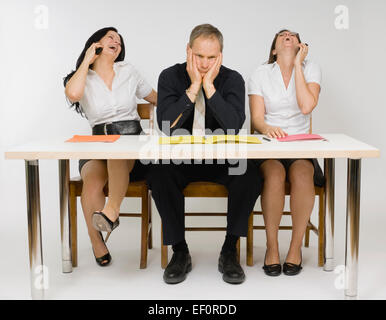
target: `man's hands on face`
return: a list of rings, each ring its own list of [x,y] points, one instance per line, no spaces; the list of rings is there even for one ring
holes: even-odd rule
[[[188,95],[192,102],[194,102],[202,85],[204,89],[207,97],[207,98],[211,98],[216,90],[213,84],[214,80],[218,75],[220,68],[222,64],[222,52],[218,55],[214,64],[203,77],[198,69],[197,65],[196,58],[193,54],[192,49],[188,47],[187,50],[187,71],[189,75],[191,81],[191,85],[187,92]]]

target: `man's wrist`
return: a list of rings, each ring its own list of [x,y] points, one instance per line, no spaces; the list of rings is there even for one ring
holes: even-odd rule
[[[212,97],[216,90],[213,84],[214,83],[204,83],[203,87],[205,91],[207,98],[210,99]]]
[[[186,91],[187,96],[188,96],[192,103],[194,103],[196,100],[199,90],[201,90],[201,84],[196,83],[192,83],[191,85]]]
[[[201,88],[201,83],[192,83],[188,89],[186,90],[193,94],[197,96],[199,91]]]
[[[192,84],[185,92],[186,92],[186,94],[189,98],[192,103],[195,103],[198,93],[201,87],[200,84],[198,87],[196,84]]]
[[[195,94],[190,91],[189,90],[188,88],[185,92],[186,92],[186,94],[192,103],[195,103],[197,96],[197,94]]]

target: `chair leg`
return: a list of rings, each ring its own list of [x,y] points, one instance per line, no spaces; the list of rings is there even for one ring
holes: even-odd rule
[[[153,228],[152,215],[152,200],[151,191],[149,191],[148,198],[148,204],[149,220],[150,230],[149,228],[148,245],[148,249],[152,249],[153,247],[152,232]]]
[[[146,190],[147,191],[142,194],[142,201],[141,228],[141,252],[140,265],[140,269],[145,269],[147,266],[147,257],[148,241],[149,223],[148,198],[148,191]]]
[[[310,232],[311,228],[310,225],[310,219],[306,228],[305,237],[305,242],[304,246],[308,248],[309,246],[310,236]]]
[[[247,266],[253,266],[253,226],[254,214],[255,213],[251,212],[248,222],[247,244],[247,253],[246,251],[247,257]]]
[[[162,269],[165,269],[168,263],[168,246],[164,245],[163,243],[163,239],[162,222],[161,224],[161,265]]]
[[[319,214],[318,235],[318,266],[321,267],[324,265],[325,247],[324,242],[325,244],[325,217],[324,196],[324,192],[323,194],[319,196]]]
[[[74,187],[70,185],[70,191],[69,189],[70,197],[69,205],[70,217],[71,242],[72,258],[72,266],[77,268],[78,264],[78,260],[77,239],[77,198],[75,192]]]

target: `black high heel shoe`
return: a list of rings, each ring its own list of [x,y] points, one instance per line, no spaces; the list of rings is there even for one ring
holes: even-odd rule
[[[94,248],[93,250],[94,256],[97,264],[102,267],[104,267],[110,264],[112,259],[112,258],[109,252],[103,256],[98,258],[95,255]],[[99,232],[99,234],[104,244],[105,244],[105,239],[104,241],[103,236],[101,232]],[[107,242],[107,239],[106,240]]]
[[[301,260],[300,264],[296,264],[285,262],[283,265],[283,272],[285,275],[292,276],[299,274],[302,269],[302,265],[301,267],[302,261],[302,252],[301,255]]]
[[[119,216],[113,223],[103,212],[97,211],[95,212],[94,212],[92,217],[93,227],[97,230],[99,231],[103,231],[111,233],[115,228],[119,226]]]
[[[266,256],[267,252],[266,250],[264,260],[264,264],[263,269],[266,275],[271,276],[278,276],[281,274],[282,270],[281,264],[276,264],[266,265],[265,260],[266,262]]]

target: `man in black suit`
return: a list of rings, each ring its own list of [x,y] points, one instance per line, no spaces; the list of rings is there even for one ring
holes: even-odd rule
[[[230,130],[237,134],[245,121],[245,87],[243,77],[237,72],[222,66],[223,37],[219,30],[211,25],[206,24],[193,28],[187,48],[187,63],[177,64],[164,70],[159,76],[157,118],[159,126],[167,134],[180,134],[183,128],[185,133],[198,135],[221,129],[225,134]],[[163,229],[163,241],[165,245],[172,245],[174,254],[164,273],[163,279],[167,283],[178,283],[184,280],[191,269],[191,259],[185,237],[185,222],[183,189],[192,181],[210,181],[225,185],[228,190],[227,234],[220,255],[218,268],[226,282],[234,284],[243,283],[245,275],[236,257],[236,243],[240,236],[246,236],[249,216],[261,191],[262,179],[258,168],[254,162],[245,160],[244,174],[236,175],[229,174],[230,164],[161,164],[153,166],[148,175],[148,180],[156,206],[161,216]]]

